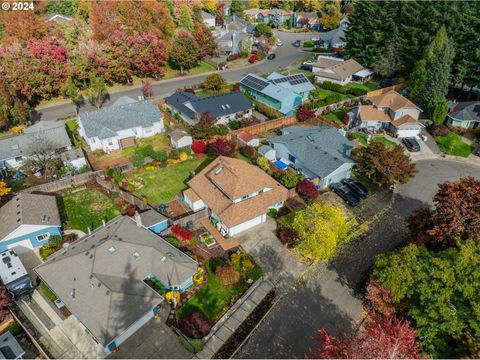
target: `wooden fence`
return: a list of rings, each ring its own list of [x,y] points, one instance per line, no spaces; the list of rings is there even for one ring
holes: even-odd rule
[[[72,176],[67,178],[60,179],[49,183],[39,185],[22,190],[24,192],[29,192],[27,193],[36,192],[42,192],[51,193],[60,191],[81,186],[87,183],[104,176],[103,170],[99,170],[101,171],[90,172]]]
[[[198,228],[199,226],[198,222],[203,219],[208,217],[209,215],[208,208],[206,208],[186,216],[179,219],[175,220],[172,221],[173,225],[179,225],[185,228],[190,220],[193,224],[193,228]]]
[[[128,203],[135,205],[141,210],[144,210],[150,207],[148,205],[145,201],[130,193],[117,188],[111,183],[104,180],[103,178],[98,177],[97,176],[96,181],[99,185],[108,190],[116,193],[123,199]]]

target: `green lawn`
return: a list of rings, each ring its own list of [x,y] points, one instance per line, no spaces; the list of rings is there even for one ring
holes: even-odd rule
[[[92,230],[102,225],[102,220],[108,221],[120,214],[120,212],[112,199],[98,189],[86,189],[79,191],[70,193],[62,197],[59,201],[59,207],[64,216],[64,220],[67,224],[67,227],[71,229],[77,229],[88,233],[88,228]]]
[[[67,131],[72,142],[75,147],[82,147],[82,145],[86,145],[81,137],[78,132],[78,123],[76,118],[74,119],[69,120],[65,123]]]
[[[169,201],[174,197],[174,195],[187,188],[185,181],[186,179],[194,170],[198,173],[200,165],[205,166],[212,161],[212,159],[203,157],[204,158],[195,158],[184,161],[180,163],[168,165],[155,171],[146,171],[138,176],[144,181],[145,185],[136,191],[140,195],[146,197],[149,204],[155,206],[156,206]]]
[[[459,134],[452,132],[445,136],[438,136],[435,138],[440,148],[445,154],[464,157],[468,157],[471,153],[473,149],[470,145],[464,142]]]
[[[179,317],[183,317],[197,311],[199,311],[206,315],[212,322],[216,322],[225,312],[229,306],[233,305],[238,298],[243,294],[246,289],[247,285],[244,277],[242,276],[237,284],[226,286],[220,284],[215,273],[216,266],[218,265],[215,259],[211,259],[206,262],[206,269],[208,272],[208,281],[194,296],[179,309],[178,313]],[[261,275],[261,269],[257,267],[252,270],[250,275],[258,279]]]
[[[195,95],[199,97],[204,97],[221,94],[228,93],[230,93],[233,89],[233,85],[231,84],[227,84],[222,90],[218,91],[203,89],[196,92]]]
[[[55,294],[51,291],[51,289],[47,287],[48,286],[44,284],[46,283],[41,282],[39,286],[39,290],[51,301],[53,301],[57,298]]]
[[[252,160],[249,158],[245,156],[239,151],[236,156],[237,159],[243,160],[249,163],[250,164],[252,164]]]
[[[372,141],[374,141],[382,143],[390,149],[394,149],[397,144],[396,143],[391,141],[384,137],[372,137]],[[367,146],[367,135],[356,133],[352,133],[354,134],[350,134],[350,138],[357,139],[359,139],[359,143],[363,146]]]
[[[155,151],[166,150],[170,150],[171,146],[170,140],[165,133],[161,133],[147,138],[142,138],[137,140],[137,146],[127,148],[122,150],[123,154],[131,155],[139,149],[148,145],[151,145]]]
[[[379,82],[377,81],[370,81],[363,84],[357,83],[350,83],[344,86],[349,89],[356,88],[364,89],[367,91],[372,91],[378,89],[379,85]]]
[[[345,114],[345,110],[342,108],[337,110],[336,110],[324,116],[326,119],[333,122],[342,124],[343,122],[343,118]]]

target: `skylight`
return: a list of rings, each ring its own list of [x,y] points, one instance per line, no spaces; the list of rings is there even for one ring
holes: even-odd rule
[[[140,257],[140,253],[137,251],[136,250],[133,254],[133,256],[136,260],[137,259]]]
[[[224,167],[220,167],[215,171],[215,175],[218,175],[222,172],[223,168]]]
[[[108,252],[111,254],[113,254],[116,250],[116,248],[112,246],[108,248]]]

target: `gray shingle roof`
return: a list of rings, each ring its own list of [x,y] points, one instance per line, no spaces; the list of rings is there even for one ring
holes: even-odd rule
[[[475,121],[480,122],[480,102],[461,102],[456,105],[452,112],[448,114],[451,118],[462,121]]]
[[[229,24],[233,22],[239,22],[243,24],[246,28],[247,33],[251,34],[254,30],[254,25],[248,21],[242,19],[235,15],[231,15],[233,16],[229,16],[225,21],[225,23]]]
[[[20,226],[23,225],[30,225],[61,226],[61,222],[57,204],[56,197],[52,195],[45,195],[25,193],[20,193],[13,198],[0,209],[0,240],[1,240]]]
[[[272,139],[269,142],[273,144],[277,143],[283,144],[308,170],[322,178],[327,176],[343,164],[353,162],[348,156],[353,146],[337,129],[330,127],[320,127],[316,126],[308,128],[304,128],[299,126],[293,126],[283,129],[283,135]]]
[[[263,145],[258,148],[258,152],[262,155],[264,155],[268,153],[270,151],[274,150],[273,148],[267,145]]]
[[[13,335],[8,331],[1,335],[0,336],[0,359],[16,359],[24,355],[25,352]]]
[[[152,209],[150,209],[141,213],[140,212],[141,222],[142,220],[142,225],[148,228],[149,227],[153,226],[167,220],[167,218],[158,212]]]
[[[60,149],[71,146],[71,142],[65,128],[64,124],[51,121],[41,121],[30,127],[25,129],[23,134],[6,139],[0,140],[0,160],[11,159],[20,156],[27,156],[32,155],[32,144],[39,138],[47,140],[58,149]]]
[[[144,283],[150,274],[167,284],[180,285],[197,272],[198,264],[191,258],[158,236],[143,227],[138,227],[133,219],[126,216],[119,216],[95,231],[49,257],[46,261],[34,270],[49,287],[65,304],[68,309],[82,322],[101,344],[106,345],[154,307],[163,302],[163,297]]]
[[[190,93],[181,92],[177,92],[170,96],[165,98],[166,103],[192,119],[194,119],[196,115],[200,116],[204,113],[208,112],[214,118],[249,110],[253,108],[252,104],[248,100],[243,93],[237,91],[229,93],[200,98]],[[185,105],[186,102],[190,102],[191,106],[196,110],[193,111]]]
[[[111,107],[81,114],[78,121],[81,122],[85,130],[86,136],[89,138],[96,137],[104,139],[116,136],[118,131],[125,130],[137,127],[150,127],[154,124],[162,120],[163,116],[158,107],[152,101],[145,101],[139,102],[128,97],[120,97]]]

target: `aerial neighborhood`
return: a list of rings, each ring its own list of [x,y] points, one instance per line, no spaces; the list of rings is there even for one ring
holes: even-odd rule
[[[480,270],[480,72],[480,2],[459,1],[262,1],[252,0],[68,1],[16,2],[3,2],[0,22],[0,358],[116,359],[158,358],[199,359],[226,358],[359,358],[363,359],[478,358]]]

